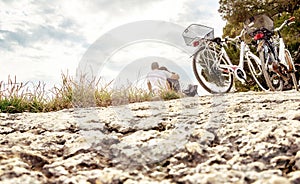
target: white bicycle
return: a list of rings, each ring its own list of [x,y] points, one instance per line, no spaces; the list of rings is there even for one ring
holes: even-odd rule
[[[264,68],[263,72],[268,86],[272,91],[281,91],[285,89],[291,89],[294,85],[294,89],[298,91],[298,84],[295,73],[296,71],[294,63],[290,53],[286,48],[282,37],[280,31],[283,27],[290,24],[294,21],[295,17],[291,17],[290,19],[284,21],[280,27],[274,29],[273,24],[273,20],[265,14],[261,14],[253,17],[246,21],[245,24],[250,26],[247,27],[247,31],[257,42],[257,51],[261,60],[262,64]]]
[[[242,38],[245,33],[245,28],[241,31],[240,35],[234,38],[226,38],[223,40],[220,38],[214,38],[214,33],[212,28],[205,26],[196,24],[192,24],[184,31],[182,35],[187,45],[190,46],[198,47],[196,51],[193,55],[193,69],[195,76],[202,87],[206,90],[211,93],[224,93],[229,92],[232,87],[233,83],[233,78],[234,76],[243,83],[248,83],[247,77],[246,73],[244,69],[244,63],[246,62],[250,71],[251,75],[254,80],[262,90],[268,90],[264,77],[261,65],[261,61],[256,55],[251,52],[249,47]],[[233,42],[240,50],[240,56],[238,65],[233,65],[224,47],[228,41]]]

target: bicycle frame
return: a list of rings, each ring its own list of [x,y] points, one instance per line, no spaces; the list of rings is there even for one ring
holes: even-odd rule
[[[251,61],[250,60],[250,55],[253,58],[256,63],[256,67],[258,67],[260,72],[258,73],[254,73],[257,75],[261,75],[263,74],[261,65],[261,61],[258,56],[251,52],[250,48],[249,47],[249,46],[244,43],[245,47],[245,55],[247,62],[251,64],[250,66],[253,67],[253,65]]]
[[[292,70],[295,71],[294,61],[293,63],[292,61],[293,68],[289,68],[290,67],[285,58],[285,52],[288,51],[285,47],[285,45],[282,37],[280,33],[280,30],[286,25],[292,24],[296,22],[294,22],[295,17],[293,17],[289,18],[290,19],[284,21],[281,26],[278,26],[280,27],[274,29],[274,32],[277,32],[278,38],[277,36],[277,40],[279,37],[279,62],[280,62],[286,66],[288,67],[288,70]],[[290,54],[289,51],[288,53]]]
[[[239,43],[240,52],[238,65],[233,65],[224,48],[222,46],[221,51],[221,52],[224,57],[230,65],[220,65],[220,68],[223,68],[232,72],[236,77],[236,78],[244,84],[247,83],[247,76],[244,70],[244,66],[245,62],[248,62],[248,66],[251,68],[252,74],[253,75],[258,76],[263,75],[263,73],[261,65],[261,61],[256,55],[252,53],[248,45],[242,40],[240,38],[243,33],[243,30],[240,35],[233,39],[227,38],[228,39],[235,42]],[[258,79],[254,78],[255,82],[258,84],[261,89],[266,90],[257,80]],[[255,67],[254,67],[253,63],[254,61],[255,63]],[[256,68],[257,69],[259,70],[257,72]],[[253,60],[249,59],[252,58]]]
[[[288,71],[296,71],[294,63],[295,62],[289,63],[293,65],[292,66],[288,64],[288,61],[287,63],[285,55],[286,53],[289,54],[289,57],[292,58],[289,51],[285,48],[285,44],[282,37],[279,37],[279,54],[278,59],[279,57],[279,62],[286,66],[288,69]]]
[[[221,49],[221,56],[225,56],[224,57],[230,65],[220,65],[220,68],[224,68],[234,73],[237,79],[244,84],[247,80],[247,78],[246,74],[244,70],[244,62],[249,62],[249,54],[251,54],[250,50],[247,44],[246,45],[244,41],[241,41],[240,46],[240,52],[239,61],[238,65],[233,65],[227,53],[224,48],[223,46]],[[259,61],[259,60],[260,59],[256,60]],[[246,61],[245,59],[246,57]],[[253,55],[254,57],[254,54]]]
[[[273,58],[274,60],[279,62],[285,66],[289,67],[288,66],[288,65],[285,58],[285,45],[282,37],[278,37],[280,38],[271,38],[275,41],[265,40],[260,40],[259,43],[260,43],[258,49],[256,50],[260,51],[264,46],[264,43],[266,43],[269,47],[270,48],[272,53],[274,54],[275,58]],[[279,48],[278,52],[277,53],[277,48]],[[273,45],[272,43],[273,41]],[[264,49],[266,49],[265,47]],[[280,41],[277,41],[278,40]],[[280,46],[277,46],[278,45]]]
[[[273,38],[275,44],[279,42],[279,46],[277,45],[273,45],[268,41],[270,43],[268,43],[274,51],[275,59],[277,61],[281,64],[285,66],[286,67],[288,71],[294,72],[295,71],[295,67],[294,62],[292,62],[289,64],[286,60],[286,51],[288,55],[289,53],[289,57],[292,58],[290,55],[289,51],[285,48],[285,44],[281,35],[278,30],[278,34],[276,38]],[[283,79],[285,81],[289,80],[287,79],[280,73],[277,74],[280,75]],[[277,51],[278,47],[279,49],[277,53]],[[275,72],[277,73],[276,71]]]
[[[284,38],[279,38],[279,61],[286,66],[287,66],[287,62],[286,62],[284,54],[285,46],[283,39]]]

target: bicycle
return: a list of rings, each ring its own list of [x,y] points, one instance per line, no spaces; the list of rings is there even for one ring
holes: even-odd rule
[[[268,90],[267,86],[264,80],[260,59],[256,55],[251,52],[249,46],[243,41],[242,37],[245,33],[245,29],[242,30],[240,34],[234,38],[230,38],[228,37],[223,40],[220,38],[214,38],[214,29],[203,25],[196,24],[192,24],[186,28],[182,35],[187,46],[192,46],[197,47],[196,52],[190,57],[193,57],[193,71],[196,78],[202,87],[206,90],[211,93],[224,93],[229,92],[233,85],[233,75],[240,81],[244,84],[248,82],[246,73],[244,69],[244,62],[247,62],[250,72],[254,80],[262,90]],[[226,47],[228,41],[233,42],[240,50],[240,56],[238,65],[233,65],[224,47]]]
[[[254,38],[255,41],[257,41],[257,51],[263,67],[264,76],[268,86],[272,91],[281,91],[284,89],[291,89],[292,87],[291,83],[294,84],[294,88],[298,91],[298,84],[295,73],[296,73],[295,65],[292,58],[290,52],[286,48],[282,37],[279,31],[285,26],[290,24],[294,22],[295,17],[285,20],[280,26],[274,29],[273,24],[273,20],[265,14],[261,14],[253,17],[245,21],[245,25],[250,25],[246,28],[249,35]]]

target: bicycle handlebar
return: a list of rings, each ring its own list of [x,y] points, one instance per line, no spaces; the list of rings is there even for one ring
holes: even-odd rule
[[[278,27],[273,30],[276,32],[277,32],[281,30],[285,25],[289,25],[295,23],[295,21],[294,23],[295,17],[290,17],[290,18],[284,21],[281,26]]]
[[[295,17],[291,17],[287,20],[290,22],[294,21],[295,19]]]
[[[226,42],[228,41],[235,42],[239,41],[244,34],[246,29],[247,28],[243,28],[239,35],[233,38],[231,38],[227,36],[226,35],[225,39],[222,39],[221,42]],[[295,23],[295,21],[294,23],[295,17],[290,17],[289,19],[285,20],[282,24],[282,25],[277,28],[274,29],[275,32],[277,32],[281,30],[285,25],[289,25]],[[252,26],[251,23],[249,24],[250,28]]]
[[[243,28],[239,35],[233,38],[227,37],[229,36],[225,37],[225,43],[228,39],[228,41],[236,42],[239,41],[244,34],[245,32],[245,28]]]
[[[233,38],[231,38],[228,36],[227,35],[224,39],[218,38],[216,38],[209,41],[212,41],[218,43],[225,42],[223,43],[227,43],[227,41],[235,42],[240,41],[242,36],[245,34],[246,28],[243,28],[239,35]]]

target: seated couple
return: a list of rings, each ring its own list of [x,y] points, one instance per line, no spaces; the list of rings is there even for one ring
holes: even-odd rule
[[[147,74],[146,78],[149,91],[154,93],[157,94],[162,90],[172,90],[176,92],[180,92],[180,90],[179,75],[175,73],[170,71],[165,67],[159,67],[159,65],[156,61],[151,64],[151,71]],[[193,91],[190,93],[191,92],[185,93],[188,91],[184,89],[183,93],[184,93],[188,96],[195,96],[197,93],[197,85],[189,85],[188,89]]]

